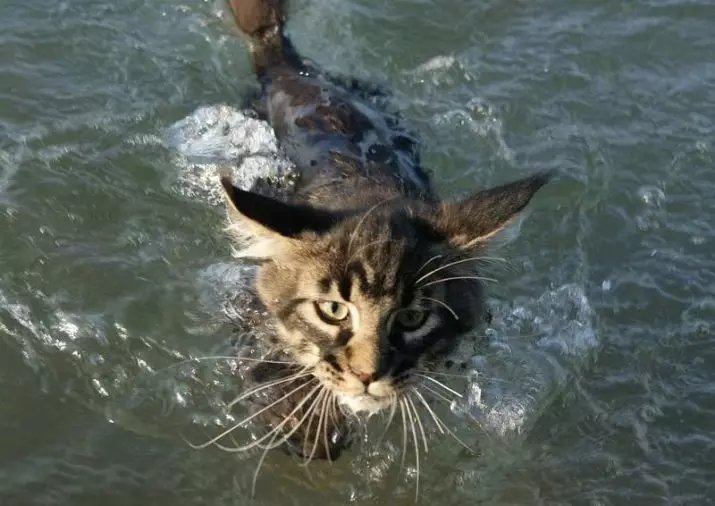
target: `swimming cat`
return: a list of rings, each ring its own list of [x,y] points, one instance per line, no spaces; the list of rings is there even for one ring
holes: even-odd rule
[[[229,228],[241,246],[238,256],[259,262],[255,282],[256,302],[266,310],[276,343],[289,366],[262,364],[253,375],[258,383],[272,380],[276,390],[259,411],[272,429],[262,440],[264,447],[293,440],[299,453],[329,457],[333,452],[328,434],[350,415],[397,408],[419,417],[416,407],[426,402],[420,388],[423,372],[454,349],[460,338],[485,319],[483,278],[479,273],[488,261],[487,242],[519,214],[552,175],[544,171],[455,200],[440,200],[433,190],[427,172],[421,168],[416,138],[400,126],[399,119],[380,107],[382,95],[355,82],[336,79],[299,55],[284,32],[284,4],[281,0],[227,0],[236,22],[248,43],[261,89],[255,107],[273,128],[282,147],[297,166],[297,175],[288,192],[276,193],[258,186],[249,190],[236,188],[227,175],[221,179],[228,200]],[[300,438],[306,432],[308,416],[316,419],[317,433]]]

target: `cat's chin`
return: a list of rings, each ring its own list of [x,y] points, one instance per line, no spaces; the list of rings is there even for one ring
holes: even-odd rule
[[[390,397],[377,397],[367,393],[357,395],[339,394],[339,400],[340,404],[356,414],[361,413],[370,416],[390,406],[393,401]]]

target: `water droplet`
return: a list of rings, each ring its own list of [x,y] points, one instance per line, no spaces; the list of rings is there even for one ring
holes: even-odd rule
[[[655,186],[643,186],[638,189],[638,196],[646,205],[659,208],[665,200],[666,196],[664,192],[659,188]]]
[[[92,384],[97,392],[103,397],[108,397],[109,395],[108,391],[106,390],[99,380],[95,378],[95,379],[92,380]]]
[[[469,404],[472,406],[482,406],[482,391],[478,384],[475,382],[470,385],[470,391]]]

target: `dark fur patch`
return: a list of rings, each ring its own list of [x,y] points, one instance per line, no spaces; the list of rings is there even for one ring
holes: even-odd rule
[[[336,340],[335,345],[339,347],[343,347],[347,345],[347,344],[353,336],[353,331],[346,329],[341,329],[338,333],[337,339]]]
[[[336,356],[331,353],[328,353],[323,356],[324,360],[334,368],[337,372],[342,373],[343,371]]]
[[[330,292],[333,281],[330,277],[324,277],[318,280],[318,284],[319,288],[323,293],[327,293],[326,294]]]
[[[346,275],[347,276],[342,276],[338,283],[338,290],[342,298],[346,301],[350,301],[350,296],[352,289],[352,278]]]

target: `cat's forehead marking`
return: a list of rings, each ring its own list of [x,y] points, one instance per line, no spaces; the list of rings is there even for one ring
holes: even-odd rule
[[[330,276],[326,276],[319,279],[317,283],[318,284],[318,288],[321,293],[325,295],[329,294],[332,290],[332,288],[334,281]]]
[[[404,240],[377,241],[367,236],[360,236],[347,248],[345,243],[340,247],[317,247],[313,257],[316,262],[311,269],[303,269],[303,281],[311,286],[310,290],[320,298],[347,302],[362,308],[379,306],[385,309],[405,302],[409,303],[413,298],[410,285],[404,278],[406,271],[413,270],[414,256],[422,256],[414,250],[416,245]]]

